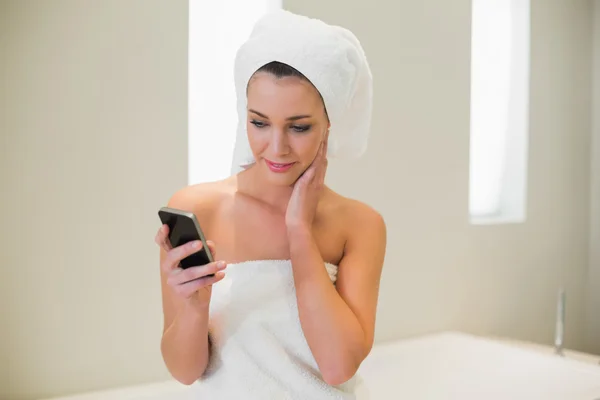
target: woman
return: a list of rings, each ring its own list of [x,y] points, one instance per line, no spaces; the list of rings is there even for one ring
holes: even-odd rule
[[[367,106],[357,111],[348,106],[344,113],[335,103],[342,95],[327,84],[340,77],[334,63],[352,60],[367,64],[358,57],[328,59],[330,52],[325,46],[309,57],[298,58],[293,39],[301,35],[322,44],[332,40],[334,47],[339,45],[339,28],[286,12],[277,12],[259,21],[253,35],[236,59],[236,79],[241,112],[238,146],[248,148],[247,158],[238,157],[244,170],[225,180],[186,187],[172,197],[168,206],[194,212],[202,226],[215,262],[208,265],[181,270],[178,266],[181,259],[200,250],[201,243],[192,243],[172,249],[168,240],[168,226],[161,227],[156,237],[160,251],[164,321],[164,331],[161,348],[166,365],[174,378],[185,384],[195,383],[200,398],[283,399],[355,398],[357,371],[373,345],[378,292],[386,245],[386,229],[382,217],[369,206],[336,193],[324,184],[330,136],[335,127],[362,116],[370,117],[370,97],[366,96]],[[348,75],[348,84],[356,86],[351,92],[338,85],[344,93],[346,105],[361,105],[360,83],[370,85],[370,73],[357,78],[356,67]],[[285,46],[272,45],[266,53],[256,56],[265,47],[261,40],[275,33],[278,38],[289,35]],[[343,31],[345,50],[357,55],[357,41],[347,41],[348,31]],[[312,73],[311,79],[294,67],[274,59],[286,59]],[[336,131],[338,150],[344,148],[344,133]],[[365,137],[367,124],[362,121],[352,128],[360,125]],[[324,67],[319,74],[314,73],[315,65]],[[244,68],[251,71],[249,80],[244,75]]]

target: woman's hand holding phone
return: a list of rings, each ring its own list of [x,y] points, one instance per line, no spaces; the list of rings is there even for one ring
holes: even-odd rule
[[[201,241],[195,241],[173,248],[169,240],[169,228],[165,223],[159,230],[154,241],[165,251],[165,256],[161,258],[161,269],[167,278],[167,283],[178,296],[200,307],[205,308],[209,305],[211,294],[213,284],[223,279],[225,275],[223,271],[226,267],[225,261],[216,261],[205,265],[192,267],[184,269],[180,268],[180,263],[182,259],[201,250],[203,245]],[[214,260],[216,254],[214,242],[207,241],[208,246]]]

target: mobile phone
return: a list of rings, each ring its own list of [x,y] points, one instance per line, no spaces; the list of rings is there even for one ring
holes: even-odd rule
[[[191,241],[200,240],[203,246],[201,250],[187,257],[180,261],[180,267],[183,269],[196,266],[201,266],[213,262],[213,258],[197,219],[194,213],[178,209],[167,207],[162,207],[158,212],[161,222],[169,226],[169,239],[173,248],[180,246]]]

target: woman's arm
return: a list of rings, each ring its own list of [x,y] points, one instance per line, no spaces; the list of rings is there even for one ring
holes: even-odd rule
[[[381,272],[385,255],[386,241],[386,228],[382,217],[372,209],[358,202],[352,209],[353,218],[343,258],[339,265],[337,283],[333,285],[324,266],[324,262],[310,230],[302,227],[289,228],[288,232],[300,321],[309,346],[316,360],[324,380],[331,385],[338,385],[350,379],[357,371],[361,363],[371,350],[374,339],[375,320]]]
[[[213,284],[223,278],[222,268],[216,262],[200,267],[192,267],[183,271],[179,268],[179,261],[186,256],[197,252],[200,248],[194,248],[191,243],[172,250],[164,231],[160,230],[156,241],[161,247],[160,253],[162,300],[164,320],[163,336],[161,342],[161,351],[165,365],[174,378],[184,384],[192,384],[203,375],[208,365],[210,354],[210,346],[208,333],[210,300]],[[194,211],[194,207],[198,207],[195,213],[201,222],[210,225],[210,215],[214,209],[213,203],[219,202],[214,190],[206,189],[206,185],[199,185],[194,187],[186,188],[176,193],[169,202],[170,207]],[[207,243],[213,257],[217,257],[214,245],[209,239]],[[211,278],[195,279],[210,273],[216,274]]]
[[[208,324],[209,314],[208,305],[203,307],[193,306],[177,297],[166,283],[167,275],[161,272],[162,280],[164,323],[164,329],[161,344],[161,351],[166,367],[174,378],[183,384],[190,385],[202,376],[208,364],[209,356]],[[161,248],[161,265],[166,253]]]

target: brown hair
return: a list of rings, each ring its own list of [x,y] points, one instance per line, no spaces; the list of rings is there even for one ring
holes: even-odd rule
[[[278,79],[286,77],[296,77],[304,80],[310,83],[315,89],[321,98],[324,107],[325,115],[329,118],[325,104],[323,98],[318,90],[306,76],[296,69],[289,65],[281,62],[276,61],[272,61],[264,65],[255,72],[255,74],[261,72],[268,73],[275,76]]]
[[[287,64],[276,61],[273,61],[259,68],[256,72],[265,72],[273,75],[278,78],[289,77],[297,77],[305,80],[310,82],[302,73]]]

